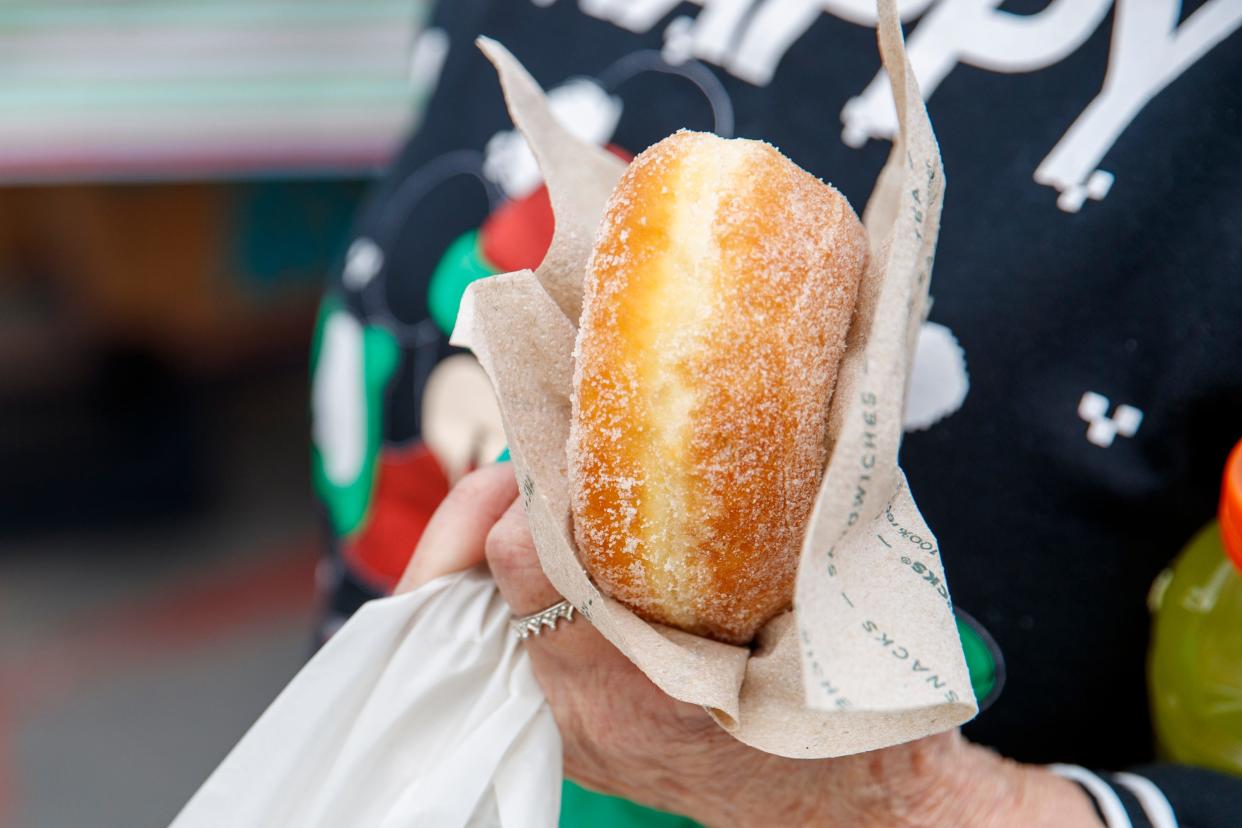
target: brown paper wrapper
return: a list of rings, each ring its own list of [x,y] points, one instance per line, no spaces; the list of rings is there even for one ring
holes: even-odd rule
[[[794,609],[767,623],[751,649],[730,646],[644,621],[596,589],[577,559],[571,523],[566,447],[569,434],[574,340],[581,309],[583,277],[604,207],[625,166],[615,157],[570,135],[551,115],[542,91],[510,53],[491,40],[479,44],[497,68],[513,121],[526,137],[544,173],[556,218],[554,241],[540,269],[506,274],[475,282],[464,296],[453,341],[473,350],[495,387],[524,504],[543,568],[553,585],[660,688],[675,698],[704,706],[734,737],[761,750],[792,757],[829,757],[865,751],[939,732],[968,720],[976,711],[936,542],[916,508],[897,463],[905,392],[917,331],[924,318],[943,190],[943,177],[937,145],[905,51],[893,0],[880,0],[879,44],[892,81],[901,129],[864,214],[872,249],[830,411],[830,458],[801,553]]]

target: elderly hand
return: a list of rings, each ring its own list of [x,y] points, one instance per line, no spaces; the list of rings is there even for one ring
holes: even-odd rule
[[[566,775],[585,786],[715,826],[788,825],[845,826],[852,828],[972,828],[976,826],[1100,826],[1089,801],[1075,785],[1036,767],[1017,764],[964,740],[956,731],[869,753],[829,760],[794,760],[763,753],[731,738],[701,708],[667,697],[582,618],[526,641],[537,679],[544,690],[563,737]],[[485,467],[468,475],[452,490],[427,527],[398,591],[408,591],[439,576],[487,562],[514,615],[534,614],[561,600],[541,571],[509,463]]]

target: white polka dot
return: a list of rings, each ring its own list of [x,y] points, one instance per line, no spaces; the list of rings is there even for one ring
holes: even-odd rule
[[[366,286],[382,269],[384,258],[383,252],[373,240],[364,237],[355,240],[348,249],[342,278],[346,287],[352,290],[359,290]]]
[[[434,89],[438,82],[441,71],[449,51],[450,43],[447,33],[442,29],[433,27],[425,30],[418,35],[411,48],[408,67],[410,84],[417,89]]]
[[[964,352],[952,332],[946,326],[929,322],[923,325],[919,333],[904,417],[904,426],[907,431],[926,429],[961,408],[969,390],[969,381]]]
[[[349,313],[337,310],[325,322],[311,389],[313,420],[311,438],[323,457],[325,473],[331,483],[338,486],[348,486],[356,480],[362,468],[366,449],[366,402],[363,371],[363,334],[361,324]]]

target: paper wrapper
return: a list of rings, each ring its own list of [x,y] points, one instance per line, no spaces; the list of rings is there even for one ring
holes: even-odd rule
[[[892,79],[901,129],[863,216],[872,246],[830,412],[830,459],[801,553],[794,609],[764,626],[751,649],[730,646],[644,621],[597,590],[578,561],[573,537],[566,458],[576,325],[581,310],[583,277],[604,208],[625,166],[615,156],[575,138],[555,121],[541,90],[511,54],[491,40],[479,44],[496,66],[514,123],[526,137],[544,173],[556,219],[554,241],[539,270],[508,273],[474,283],[463,299],[453,342],[472,349],[494,384],[533,537],[549,581],[610,641],[671,697],[704,706],[734,737],[761,750],[792,757],[828,757],[866,751],[942,731],[970,719],[976,709],[936,543],[909,494],[897,462],[905,392],[917,331],[924,318],[944,183],[938,149],[909,64],[892,0],[880,4],[879,42],[883,61]]]

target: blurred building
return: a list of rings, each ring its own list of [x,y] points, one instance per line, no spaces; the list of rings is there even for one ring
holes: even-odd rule
[[[428,0],[13,0],[0,4],[0,825],[142,825],[165,823],[310,651],[318,525],[309,491],[306,361],[322,281],[343,257],[353,213],[363,192],[412,127],[444,57],[442,37],[421,27]]]
[[[439,38],[421,32],[425,3],[414,0],[300,0],[296,2],[221,0],[76,2],[9,2],[0,7],[0,436],[0,466],[26,471],[0,480],[0,530],[47,521],[67,501],[86,500],[99,515],[61,514],[63,520],[121,514],[127,505],[165,509],[193,480],[161,471],[161,463],[186,468],[195,462],[175,433],[190,406],[183,384],[302,355],[322,276],[341,256],[351,215],[365,181],[383,166],[418,111],[443,57]],[[75,482],[56,480],[67,462],[92,471],[75,481],[98,492],[101,475],[136,479],[115,481],[116,504],[76,496]],[[137,490],[154,486],[161,493],[153,504]]]

